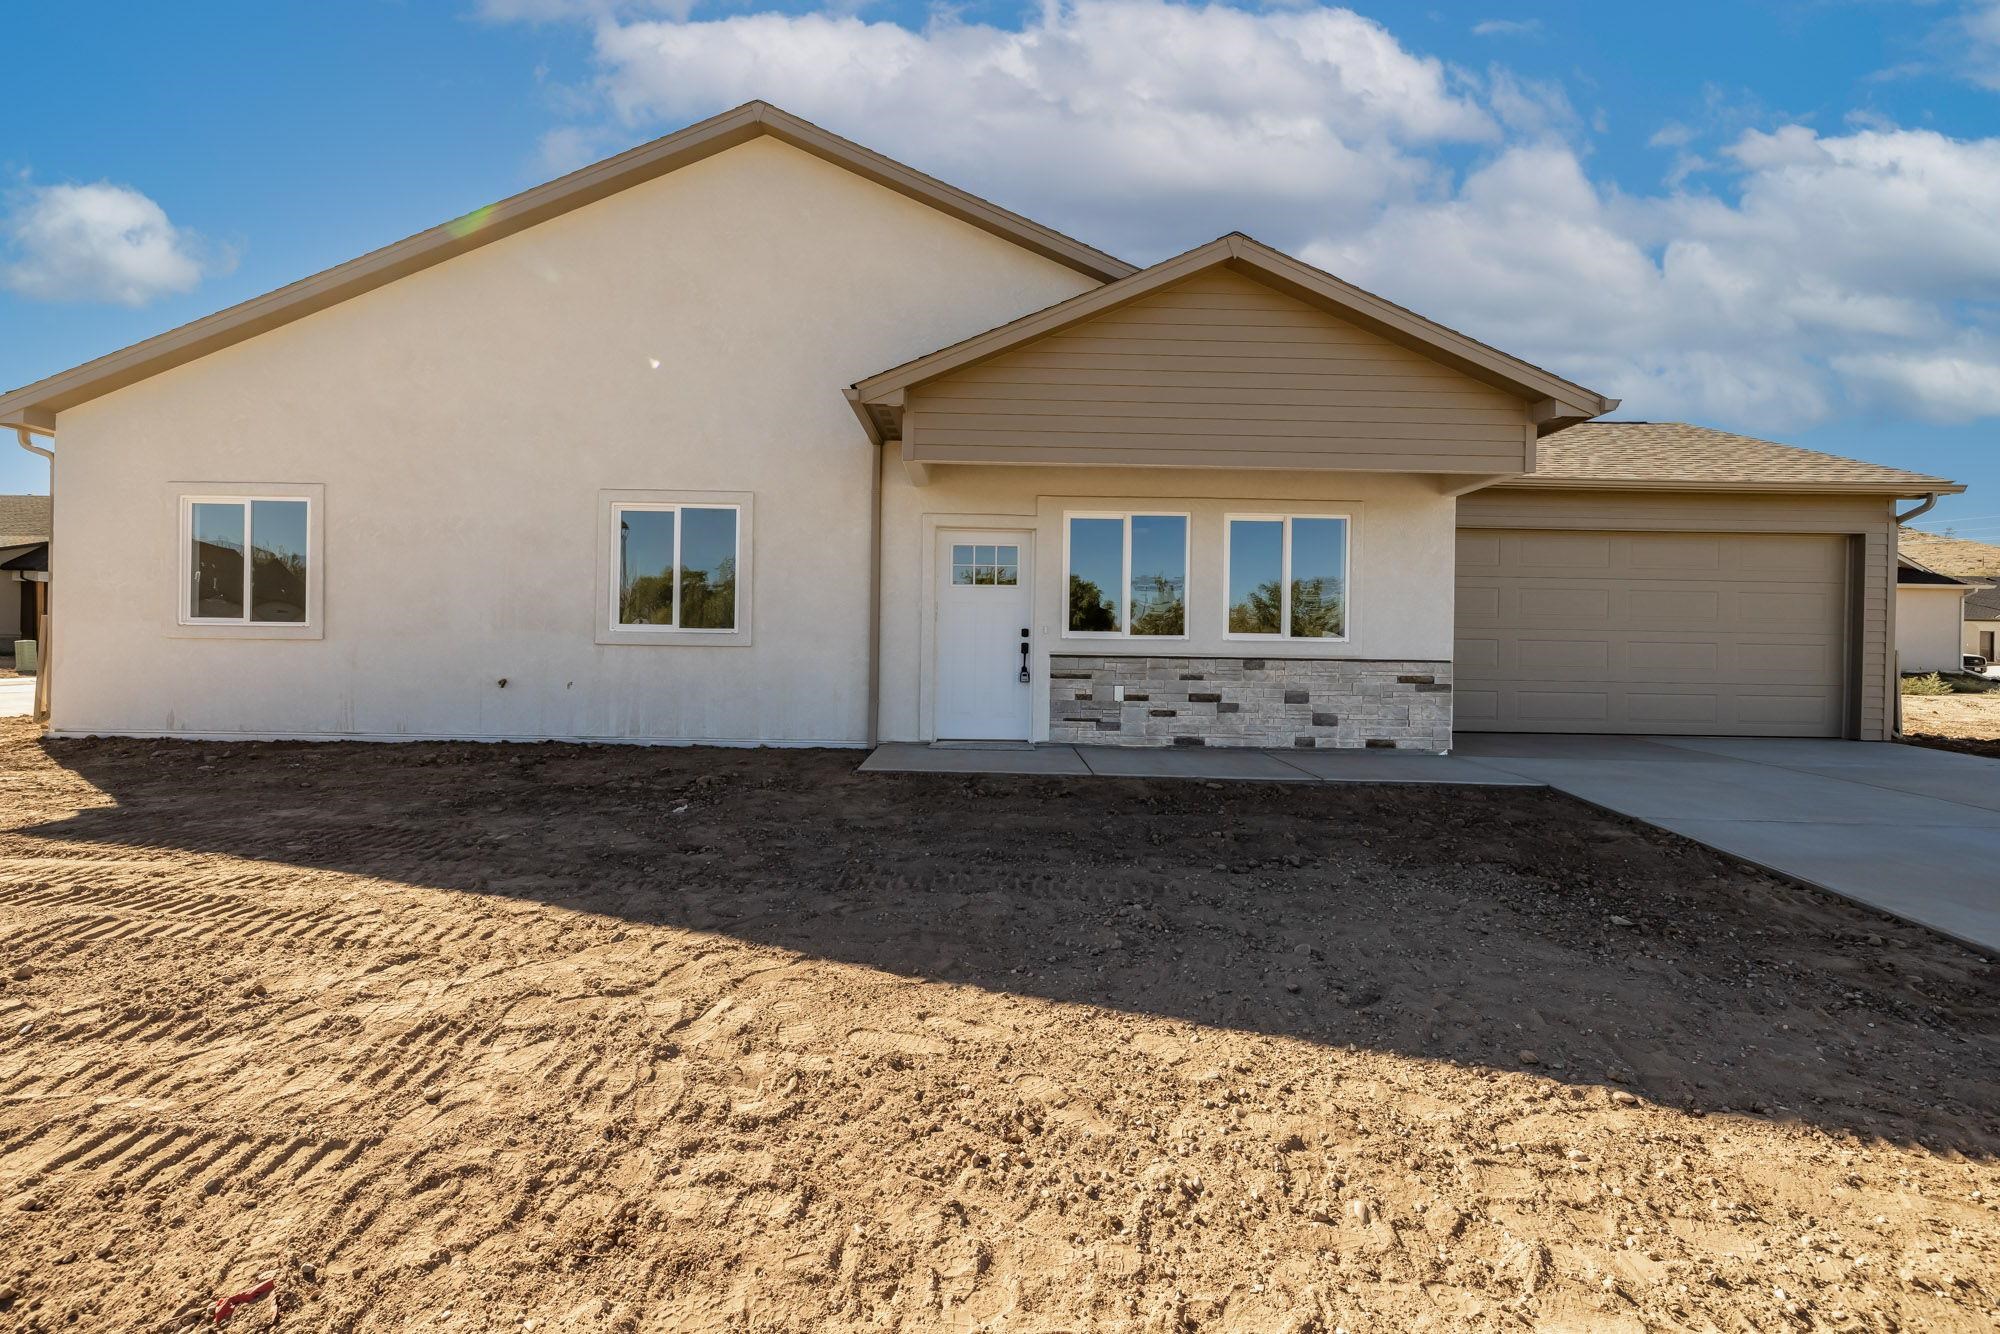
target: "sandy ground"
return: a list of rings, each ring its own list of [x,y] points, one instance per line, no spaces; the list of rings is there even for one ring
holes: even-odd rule
[[[296,1330],[1990,1330],[2000,1298],[2000,968],[1956,946],[1541,791],[856,776],[854,754],[472,746],[232,746],[119,741],[40,744],[13,721],[0,725],[0,1329],[193,1330],[216,1298],[274,1274],[278,1289],[228,1326]]]
[[[2000,691],[1982,694],[1960,694],[1944,696],[1904,696],[1903,703],[1906,739],[1915,743],[1985,755],[2000,757]]]

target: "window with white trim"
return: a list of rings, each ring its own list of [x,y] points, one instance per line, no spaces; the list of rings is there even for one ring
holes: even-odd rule
[[[317,571],[313,569],[312,501],[306,496],[182,495],[180,501],[181,594],[179,599],[180,623],[189,626],[253,626],[298,627],[309,624]]]
[[[739,629],[740,506],[669,503],[614,503],[611,510],[614,539],[611,624],[621,631],[655,630],[732,633]]]
[[[1226,635],[1230,638],[1284,639],[1293,638],[1346,639],[1348,622],[1349,519],[1345,516],[1307,515],[1230,515],[1225,520]]]
[[[1066,637],[1185,638],[1190,517],[1185,513],[1074,513],[1065,515]]]

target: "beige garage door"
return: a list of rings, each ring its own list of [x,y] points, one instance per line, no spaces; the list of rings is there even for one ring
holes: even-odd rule
[[[1844,539],[1829,536],[1531,531],[1464,529],[1458,535],[1455,717],[1460,730],[1817,736],[1843,733],[1846,560]]]

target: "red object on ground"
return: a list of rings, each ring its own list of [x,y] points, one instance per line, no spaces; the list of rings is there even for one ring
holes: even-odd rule
[[[255,1286],[243,1292],[225,1297],[218,1302],[213,1313],[213,1321],[217,1324],[224,1322],[234,1313],[237,1308],[257,1301],[273,1291],[275,1286],[275,1277],[264,1280]]]

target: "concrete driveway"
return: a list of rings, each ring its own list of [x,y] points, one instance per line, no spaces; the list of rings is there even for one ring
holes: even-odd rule
[[[33,711],[34,677],[15,677],[11,678],[0,678],[0,717],[31,715]]]
[[[1951,935],[1982,950],[2000,952],[2000,761],[1898,744],[1819,740],[1601,737],[1460,733],[1453,754],[1540,782],[1597,805],[1637,818],[1777,872]]]

